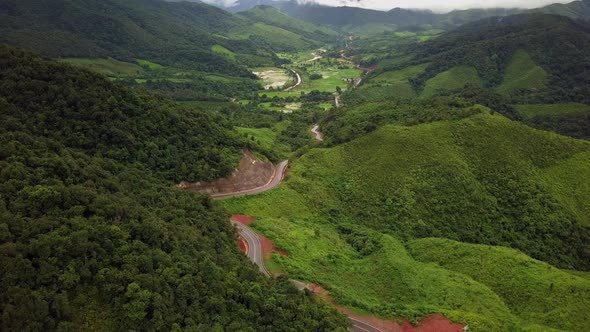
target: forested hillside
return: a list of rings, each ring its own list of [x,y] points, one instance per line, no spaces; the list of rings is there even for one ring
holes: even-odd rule
[[[270,49],[251,40],[230,36],[229,32],[233,29],[249,27],[252,23],[212,6],[201,3],[189,3],[185,2],[173,3],[156,0],[133,0],[129,1],[115,0],[102,1],[92,0],[68,1],[58,0],[48,3],[29,0],[23,1],[14,1],[10,0],[0,3],[0,41],[12,45],[32,49],[50,57],[79,57],[92,58],[109,56],[130,62],[135,58],[145,59],[169,66],[247,77],[251,75],[241,65],[257,66],[275,64],[278,60]],[[210,50],[214,45],[221,46],[236,54],[233,60]]]
[[[200,112],[180,109],[162,100],[119,88],[96,74],[40,58],[24,51],[0,47],[0,300],[0,328],[4,331],[47,330],[97,330],[101,331],[142,330],[200,330],[207,331],[230,330],[343,330],[348,321],[310,295],[298,291],[285,279],[264,278],[237,249],[235,232],[227,220],[227,215],[207,198],[177,190],[174,185],[178,179],[193,180],[217,178],[230,172],[238,160],[243,143],[222,120]]]
[[[330,290],[340,303],[387,317],[411,317],[418,319],[428,313],[437,312],[464,324],[474,331],[546,331],[553,330],[582,331],[590,323],[584,313],[590,290],[590,281],[556,268],[589,270],[587,245],[590,240],[589,198],[590,186],[578,180],[589,176],[590,143],[534,129],[487,111],[458,120],[446,120],[406,127],[384,126],[351,142],[326,149],[313,149],[295,162],[284,185],[279,189],[256,198],[241,198],[226,203],[231,211],[249,214],[257,218],[256,228],[274,240],[277,246],[289,253],[289,257],[276,256],[274,260],[280,269],[298,278],[318,283]]]
[[[338,41],[339,37],[339,33],[329,28],[322,26],[326,23],[321,23],[321,25],[317,25],[291,17],[271,6],[258,6],[245,12],[239,13],[238,16],[244,17],[251,22],[255,23],[263,23],[273,27],[276,29],[280,28],[305,38],[308,44],[306,47],[310,49],[316,47],[323,47],[327,43],[332,43]],[[271,40],[269,44],[273,44],[277,42]]]

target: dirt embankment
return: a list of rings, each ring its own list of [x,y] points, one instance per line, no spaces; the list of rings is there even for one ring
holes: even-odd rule
[[[284,256],[288,256],[288,253],[282,250],[277,248],[273,245],[272,241],[261,234],[257,234],[260,240],[263,256],[265,261],[269,260],[272,252],[276,252]],[[252,217],[245,215],[231,215],[230,221],[238,222],[245,225],[249,225],[257,220]],[[241,250],[246,251],[247,245],[246,243],[246,247]],[[241,243],[238,244],[242,247]]]
[[[352,318],[375,327],[384,332],[460,332],[464,331],[464,327],[461,325],[450,321],[440,314],[427,315],[417,326],[414,326],[407,320],[402,324],[392,320],[386,320],[378,318],[374,316],[368,316],[356,314],[350,309],[336,304],[327,291],[320,286],[312,283],[306,287],[315,294],[328,302],[339,311]]]
[[[237,192],[263,186],[271,179],[275,171],[275,167],[272,163],[262,161],[255,156],[252,152],[245,150],[239,166],[230,177],[217,180],[213,182],[201,182],[191,183],[183,182],[178,185],[178,187],[189,191],[200,192],[211,194],[221,194]]]

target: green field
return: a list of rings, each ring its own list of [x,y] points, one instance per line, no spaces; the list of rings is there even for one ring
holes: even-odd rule
[[[397,98],[406,99],[416,97],[416,93],[408,80],[412,78],[424,71],[428,64],[421,64],[423,65],[411,66],[398,71],[391,71],[385,72],[376,76],[358,88],[354,93],[357,97],[367,101],[378,101],[389,100]]]
[[[533,259],[513,249],[483,245],[476,246],[442,239],[412,240],[423,237],[434,237],[511,246],[563,266],[585,266],[584,258],[575,255],[585,250],[584,241],[575,236],[559,243],[557,232],[587,236],[588,206],[590,186],[563,189],[573,178],[590,178],[590,143],[535,130],[497,115],[479,114],[464,120],[438,122],[411,127],[386,126],[349,143],[328,149],[314,149],[292,164],[285,183],[277,189],[254,197],[238,198],[223,203],[233,213],[247,213],[259,219],[253,226],[289,253],[289,257],[273,256],[275,266],[294,278],[318,283],[328,289],[340,304],[388,318],[408,317],[415,321],[425,314],[437,312],[469,326],[472,331],[548,331],[552,329],[577,330],[590,324],[589,316],[580,314],[589,298],[590,281]],[[443,254],[455,258],[449,263]]]
[[[302,92],[307,93],[315,90],[329,92],[336,92],[336,87],[340,87],[343,91],[347,89],[354,79],[362,76],[362,70],[348,66],[339,65],[334,59],[328,60],[322,59],[311,63],[300,63],[293,66],[295,70],[299,72],[302,78],[302,84],[299,86],[289,91],[261,91],[259,95],[265,94],[270,98],[277,96],[281,98],[288,97],[299,97]],[[321,74],[322,78],[315,80],[311,80],[309,76],[313,74]],[[303,55],[294,55],[298,57]]]
[[[430,97],[435,95],[442,91],[448,91],[462,88],[467,84],[474,84],[480,86],[483,84],[475,68],[471,67],[462,66],[460,67],[455,67],[447,71],[441,73],[426,82],[424,89],[420,96],[423,97]]]
[[[505,71],[503,83],[496,89],[501,93],[509,93],[517,89],[540,90],[545,89],[548,78],[548,73],[534,62],[526,51],[522,50],[518,50],[513,56],[511,61]]]

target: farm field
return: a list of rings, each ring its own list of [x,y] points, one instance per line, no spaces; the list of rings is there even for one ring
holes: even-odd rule
[[[287,85],[292,84],[293,80],[288,70],[281,68],[270,68],[256,68],[252,69],[253,73],[261,79],[266,90],[273,89],[283,88]]]

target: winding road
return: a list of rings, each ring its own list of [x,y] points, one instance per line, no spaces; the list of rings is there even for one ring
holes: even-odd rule
[[[288,165],[288,161],[286,160],[276,166],[275,170],[272,176],[266,184],[262,186],[250,189],[239,191],[227,193],[217,194],[213,194],[210,196],[214,199],[223,199],[247,195],[251,195],[261,193],[272,189],[278,186],[281,182],[284,177],[285,171]]]
[[[316,124],[312,127],[311,132],[315,135],[315,139],[318,141],[323,141],[323,135],[319,130],[319,126],[320,125]]]
[[[255,263],[263,274],[269,277],[272,275],[270,271],[265,266],[261,242],[259,236],[247,226],[235,221],[230,221],[236,228],[239,234],[246,242],[248,246],[247,256],[251,261]],[[349,316],[352,324],[349,328],[349,331],[356,332],[383,332],[383,331],[371,325]],[[294,280],[295,284],[300,286],[297,288],[305,288],[305,284]]]
[[[302,81],[301,77],[299,73],[293,69],[288,69],[291,71],[295,74],[297,79],[297,83],[294,85],[288,88],[284,89],[284,91],[289,91],[295,88],[300,85],[301,85]]]
[[[230,222],[237,228],[238,232],[242,238],[247,242],[248,248],[247,254],[248,258],[258,266],[260,271],[265,275],[270,277],[271,275],[270,271],[265,267],[262,249],[260,239],[256,233],[255,233],[247,226],[238,222],[232,221]]]

